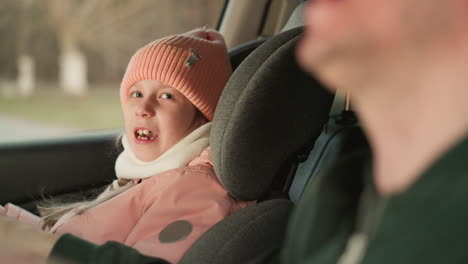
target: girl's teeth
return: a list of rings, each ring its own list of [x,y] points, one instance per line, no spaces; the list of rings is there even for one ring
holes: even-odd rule
[[[153,138],[152,136],[152,132],[148,130],[144,129],[139,129],[135,132],[137,133],[137,138],[140,139],[149,140]]]

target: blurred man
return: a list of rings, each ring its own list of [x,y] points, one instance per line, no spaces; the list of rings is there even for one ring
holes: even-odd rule
[[[468,0],[317,0],[310,3],[305,13],[306,33],[297,50],[298,60],[305,69],[314,73],[331,88],[349,91],[355,109],[371,144],[373,156],[357,155],[346,159],[307,188],[291,221],[288,240],[281,256],[283,263],[467,263],[466,247],[468,214],[466,207],[468,200],[468,73]]]

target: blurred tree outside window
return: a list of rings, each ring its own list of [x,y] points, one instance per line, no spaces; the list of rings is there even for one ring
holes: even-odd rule
[[[1,0],[0,5],[0,116],[0,142],[52,137],[67,134],[108,129],[119,129],[123,127],[119,98],[119,85],[130,57],[140,47],[158,38],[205,26],[215,28],[221,14],[224,0]]]

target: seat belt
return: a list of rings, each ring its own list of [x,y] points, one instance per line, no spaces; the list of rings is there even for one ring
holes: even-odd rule
[[[289,199],[294,202],[298,201],[305,187],[320,166],[321,162],[320,158],[324,153],[332,137],[344,127],[356,124],[356,120],[350,106],[350,96],[349,92],[337,91],[330,112],[328,121],[325,128],[317,139],[312,150],[305,161],[299,164],[289,190]]]

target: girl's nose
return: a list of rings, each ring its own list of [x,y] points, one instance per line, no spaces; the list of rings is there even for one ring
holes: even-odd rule
[[[146,100],[144,102],[142,99],[142,101],[138,106],[136,110],[136,116],[146,118],[153,117],[155,114],[156,113],[154,104]]]

